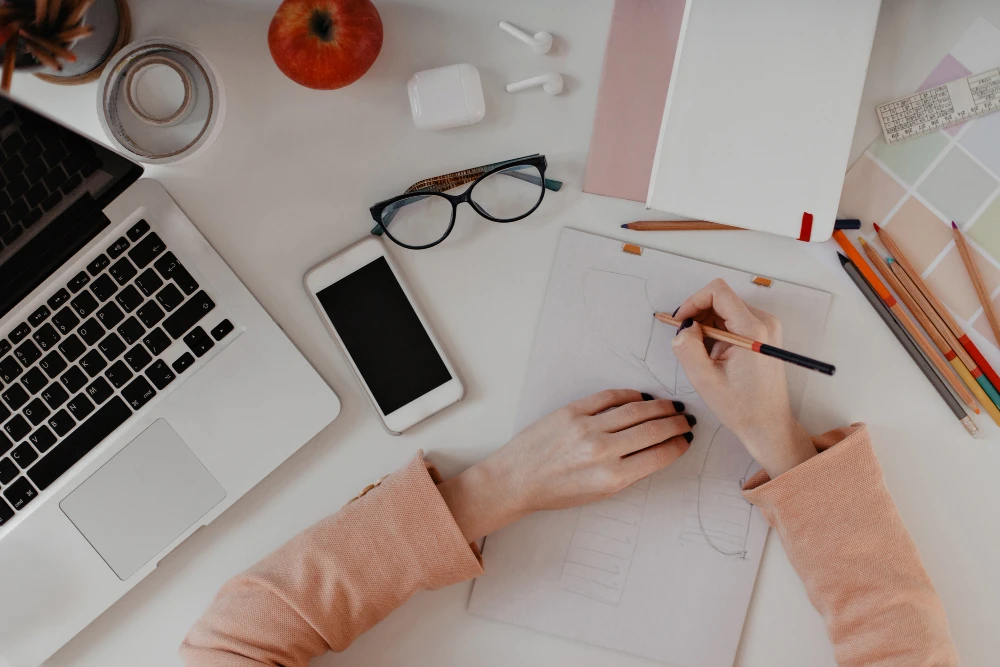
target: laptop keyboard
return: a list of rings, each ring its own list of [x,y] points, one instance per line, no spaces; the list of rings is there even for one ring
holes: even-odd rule
[[[89,144],[68,132],[54,133],[51,126],[34,126],[31,119],[22,120],[13,109],[0,117],[0,250],[13,243],[25,232],[101,166],[101,161]]]
[[[207,332],[199,323],[216,305],[145,220],[141,220],[75,276],[0,341],[0,524],[5,524],[116,429],[235,329],[227,318]],[[177,340],[188,349],[170,364],[161,356]]]

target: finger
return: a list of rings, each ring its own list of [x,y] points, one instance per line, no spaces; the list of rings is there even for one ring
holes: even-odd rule
[[[608,433],[615,433],[640,423],[675,415],[684,412],[684,404],[678,401],[664,400],[653,400],[629,403],[594,416],[594,423],[599,430]]]
[[[712,360],[719,360],[725,352],[731,347],[731,344],[721,341],[715,341],[711,347],[709,355]]]
[[[690,297],[683,303],[674,316],[678,319],[694,318],[704,311],[714,311],[721,319],[728,331],[757,339],[764,331],[764,326],[726,282],[720,279],[716,279]]]
[[[658,444],[621,459],[622,472],[630,484],[668,466],[675,461],[687,451],[691,445],[683,436],[677,436],[663,443]]]
[[[676,335],[672,341],[672,349],[689,380],[696,389],[703,386],[713,377],[720,372],[705,346],[701,325],[696,322]]]
[[[618,455],[623,457],[666,441],[674,437],[689,433],[696,420],[693,415],[676,415],[640,423],[618,432],[607,436],[612,451]]]
[[[761,342],[766,342],[772,345],[780,346],[782,342],[782,327],[779,319],[771,314],[748,305],[748,309],[762,322],[767,332],[766,339],[761,339]]]
[[[610,389],[599,392],[578,400],[569,404],[570,409],[580,414],[595,415],[606,410],[630,403],[644,401],[641,393],[635,390],[623,389]]]

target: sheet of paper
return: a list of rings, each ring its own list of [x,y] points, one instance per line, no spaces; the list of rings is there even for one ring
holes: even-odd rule
[[[479,615],[631,653],[683,667],[729,667],[733,662],[768,528],[760,513],[742,499],[740,487],[759,468],[737,440],[706,408],[689,384],[669,346],[675,329],[653,320],[655,310],[671,312],[688,296],[714,278],[723,277],[750,304],[775,314],[784,321],[785,347],[809,355],[821,342],[830,301],[829,293],[775,281],[769,289],[751,284],[751,274],[648,249],[638,256],[622,252],[622,242],[573,230],[563,231],[521,396],[515,426],[518,430],[568,402],[607,387],[628,387],[683,401],[698,420],[692,447],[678,462],[606,500],[580,508],[535,514],[489,537],[485,545],[486,574],[475,582],[469,610]],[[810,372],[786,364],[793,407],[797,412]]]

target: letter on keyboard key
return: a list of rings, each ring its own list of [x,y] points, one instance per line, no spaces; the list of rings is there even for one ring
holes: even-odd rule
[[[49,418],[48,424],[59,436],[63,436],[74,428],[75,422],[71,416],[64,410],[60,410]]]
[[[11,452],[11,458],[23,469],[25,469],[38,458],[38,454],[34,450],[29,443],[24,443]]]
[[[81,394],[73,398],[66,406],[70,413],[78,420],[82,420],[94,410],[94,405],[85,395]]]
[[[36,398],[23,408],[22,412],[34,426],[41,424],[50,413],[48,407],[41,400]]]
[[[216,306],[204,291],[199,291],[165,320],[163,326],[173,339],[179,338]]]
[[[16,415],[4,425],[4,428],[7,432],[13,441],[20,441],[30,433],[31,428],[25,419],[20,415]]]
[[[139,376],[122,390],[122,395],[132,408],[134,410],[138,410],[150,400],[157,393],[144,377]]]
[[[58,445],[36,463],[27,473],[29,478],[43,491],[129,418],[131,411],[121,397],[114,396],[88,419],[84,421]]]
[[[44,453],[56,442],[56,437],[52,433],[47,426],[42,426],[29,436],[29,439],[38,451]]]
[[[104,378],[98,378],[87,387],[87,395],[98,404],[102,403],[110,397],[114,393],[111,387]]]

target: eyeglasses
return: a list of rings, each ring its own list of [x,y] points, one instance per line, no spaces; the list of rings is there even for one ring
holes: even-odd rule
[[[377,225],[370,231],[374,235],[385,235],[398,245],[410,249],[425,249],[439,244],[450,234],[454,226],[459,203],[467,203],[480,215],[494,222],[507,223],[523,219],[535,211],[541,203],[546,189],[557,191],[563,186],[560,181],[545,178],[547,163],[544,155],[534,155],[482,166],[424,180],[412,185],[403,194],[373,205],[370,210]],[[470,182],[470,186],[460,194],[447,194],[448,191]]]

